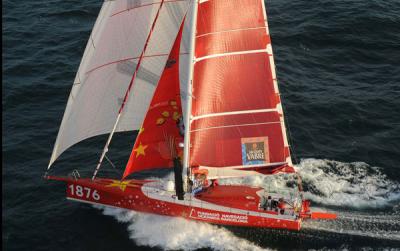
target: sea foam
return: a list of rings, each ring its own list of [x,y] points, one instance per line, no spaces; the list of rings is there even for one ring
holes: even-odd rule
[[[303,159],[296,168],[300,174],[307,189],[304,196],[315,202],[325,205],[331,205],[340,206],[348,208],[379,208],[397,205],[400,200],[400,184],[394,181],[389,179],[386,175],[382,173],[381,168],[371,166],[363,162],[357,162],[347,163],[330,160],[312,159]]]
[[[166,250],[195,250],[203,248],[210,248],[217,251],[242,250],[252,250],[256,251],[266,250],[247,240],[239,238],[229,231],[224,228],[205,223],[190,221],[180,218],[161,216],[136,212],[129,210],[99,206],[94,206],[102,210],[103,214],[115,217],[119,222],[128,223],[128,230],[130,233],[130,238],[134,240],[136,244],[142,246],[157,247]]]

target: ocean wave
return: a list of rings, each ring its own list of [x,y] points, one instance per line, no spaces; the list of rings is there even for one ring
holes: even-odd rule
[[[363,162],[356,162],[348,163],[330,160],[320,159],[311,159],[303,159],[296,167],[302,178],[305,190],[305,197],[313,201],[324,205],[339,206],[355,208],[381,208],[396,205],[400,200],[400,183],[389,179],[385,174],[381,172],[381,168],[371,166]]]
[[[104,215],[112,216],[120,222],[127,223],[130,234],[130,238],[134,240],[136,244],[142,246],[157,247],[166,250],[196,250],[206,248],[219,251],[241,250],[245,251],[247,250],[251,251],[272,250],[262,248],[247,240],[239,238],[229,231],[224,228],[205,223],[190,221],[180,218],[163,216],[141,213],[130,210],[99,206],[95,206],[95,208],[101,209]]]

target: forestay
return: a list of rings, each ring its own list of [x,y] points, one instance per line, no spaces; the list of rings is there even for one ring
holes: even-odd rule
[[[276,77],[270,38],[266,18],[264,0],[209,0],[199,2],[198,8],[193,85],[193,94],[191,114],[190,133],[191,149],[190,166],[194,167],[207,168],[215,175],[230,177],[241,175],[235,170],[245,170],[270,174],[280,171],[287,172],[293,172],[288,143],[286,135],[282,109]],[[224,172],[218,172],[218,168],[223,168]],[[240,15],[236,14],[240,7]]]
[[[152,24],[160,4],[158,0],[117,0],[104,2],[89,39],[71,91],[50,161],[49,168],[62,152],[76,143],[93,136],[109,133],[114,125],[120,107]],[[123,131],[138,130],[141,124],[154,92],[155,86],[159,80],[178,30],[188,6],[190,0],[165,0],[154,29],[145,54],[116,131]]]

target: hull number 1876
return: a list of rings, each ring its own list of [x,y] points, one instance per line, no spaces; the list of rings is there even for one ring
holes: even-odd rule
[[[82,197],[83,198],[96,200],[96,201],[100,200],[100,196],[97,190],[92,190],[91,188],[83,187],[79,185],[76,185],[73,184],[69,185],[70,192],[72,196]]]

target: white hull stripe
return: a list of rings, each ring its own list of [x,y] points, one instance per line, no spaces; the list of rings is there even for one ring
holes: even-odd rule
[[[223,169],[242,169],[260,167],[267,167],[278,166],[288,164],[285,162],[275,162],[271,163],[263,164],[249,165],[245,165],[233,166],[229,166],[223,167]],[[199,166],[199,168],[209,169],[214,168],[220,168],[222,167],[215,167],[203,166]]]
[[[278,109],[274,108],[275,109],[265,109],[251,110],[235,111],[231,112],[215,113],[206,114],[197,116],[193,116],[191,119],[192,121],[204,118],[212,117],[225,116],[233,115],[246,114],[262,113],[267,112],[278,112]]]
[[[217,34],[231,32],[243,31],[252,30],[263,29],[267,28],[265,26],[262,26],[258,27],[246,28],[234,29],[226,30],[213,32],[201,34],[201,35],[196,36],[196,38],[199,38],[205,36]]]
[[[192,132],[203,131],[213,129],[227,128],[234,127],[241,127],[250,126],[261,125],[274,124],[278,124],[283,123],[280,121],[276,121],[278,122],[274,122],[256,123],[243,124],[227,125],[223,126],[211,127],[203,128],[189,131]]]
[[[208,59],[220,57],[226,56],[239,55],[249,54],[260,53],[266,53],[268,52],[267,49],[260,49],[258,50],[251,50],[243,51],[231,52],[223,53],[213,54],[206,56],[198,58],[195,59],[195,63],[196,63],[203,60]]]

